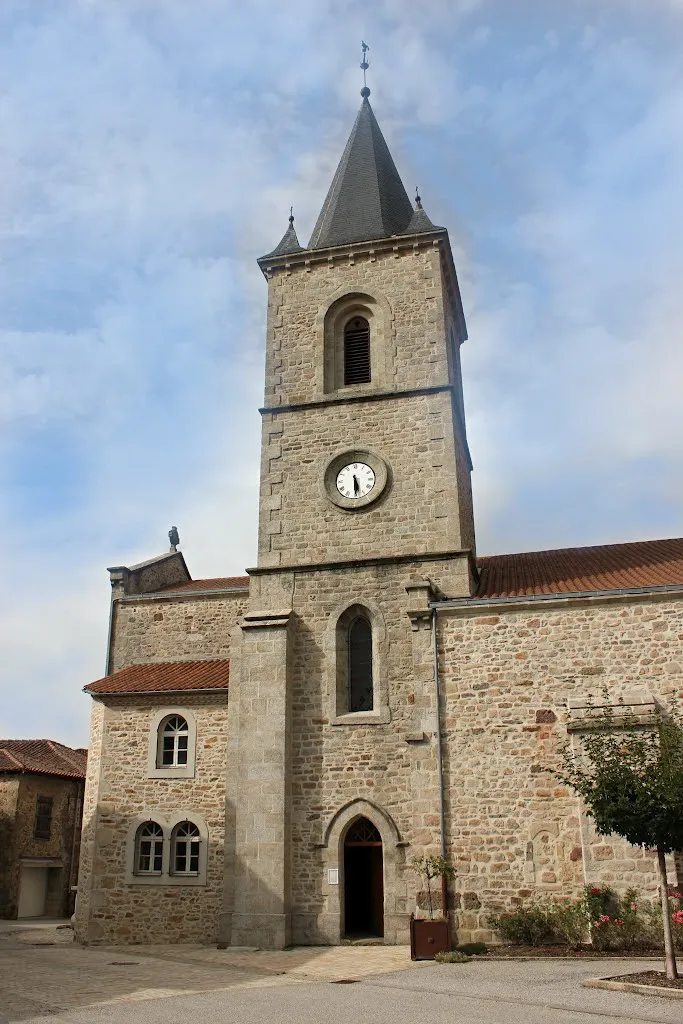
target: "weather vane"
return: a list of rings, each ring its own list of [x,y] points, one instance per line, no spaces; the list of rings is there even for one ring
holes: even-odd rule
[[[360,67],[363,71],[364,81],[364,85],[361,91],[361,95],[365,98],[370,95],[370,91],[367,86],[366,77],[366,72],[370,65],[367,56],[367,51],[369,50],[369,46],[362,40],[362,58]]]

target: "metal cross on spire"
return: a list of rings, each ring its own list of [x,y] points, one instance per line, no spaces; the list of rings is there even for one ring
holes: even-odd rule
[[[369,68],[370,64],[367,58],[367,51],[369,50],[369,46],[362,40],[362,59],[359,67],[363,70],[364,81],[364,85],[361,91],[361,96],[366,99],[370,94],[370,89],[367,87],[366,76],[367,69]]]

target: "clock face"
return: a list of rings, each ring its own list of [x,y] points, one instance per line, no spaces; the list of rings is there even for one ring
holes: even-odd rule
[[[344,466],[339,472],[336,479],[336,488],[342,496],[349,499],[360,499],[369,494],[375,486],[376,478],[373,469],[367,464],[360,462],[356,462]]]

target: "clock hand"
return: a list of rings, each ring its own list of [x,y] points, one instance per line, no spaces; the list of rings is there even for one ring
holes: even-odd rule
[[[353,478],[354,492],[354,496],[358,496],[360,490],[360,486],[358,477],[354,473]]]

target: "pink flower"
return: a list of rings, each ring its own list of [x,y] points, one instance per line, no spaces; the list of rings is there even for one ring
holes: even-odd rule
[[[630,908],[635,911],[638,909],[638,904],[634,902],[630,904]]]
[[[601,923],[609,923],[611,918],[607,915],[601,915],[599,919]]]
[[[601,894],[601,889],[597,887],[594,887],[590,889],[589,895],[597,895]]]
[[[594,925],[594,928],[597,929],[601,927],[601,926],[600,922],[596,922]]]
[[[623,926],[624,924],[625,923],[623,919],[614,919],[614,924],[618,926]]]
[[[672,914],[672,919],[675,923],[679,925],[683,925],[683,910],[679,910]]]
[[[683,898],[683,894],[679,891],[677,890],[670,893],[671,897],[674,898],[679,899]]]

